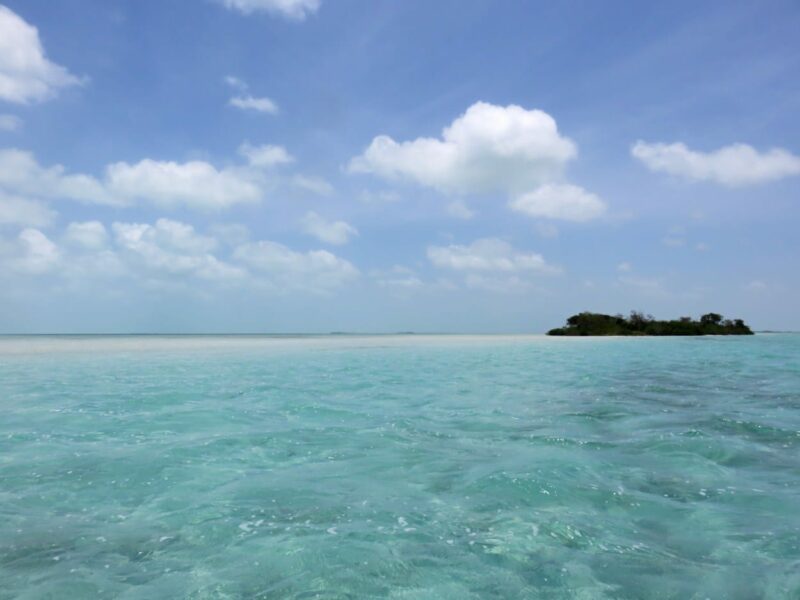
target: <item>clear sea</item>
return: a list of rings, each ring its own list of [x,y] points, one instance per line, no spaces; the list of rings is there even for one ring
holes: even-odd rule
[[[0,599],[320,598],[765,599],[800,598],[800,334],[765,334],[752,337],[658,338],[548,338],[540,336],[0,337]]]

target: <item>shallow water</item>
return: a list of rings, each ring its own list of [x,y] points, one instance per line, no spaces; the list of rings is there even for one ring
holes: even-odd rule
[[[787,334],[729,338],[557,339],[531,336],[217,337],[5,337],[0,344],[0,598],[497,598],[740,599],[800,597],[800,336]]]

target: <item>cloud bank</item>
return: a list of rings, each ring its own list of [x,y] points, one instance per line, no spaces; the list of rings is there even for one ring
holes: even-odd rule
[[[170,209],[181,207],[209,210],[223,210],[238,204],[254,203],[263,199],[270,182],[268,169],[288,163],[293,160],[286,150],[279,146],[253,146],[246,144],[240,148],[240,154],[247,160],[246,164],[219,168],[205,161],[159,161],[147,158],[135,163],[119,162],[108,165],[102,178],[84,174],[69,174],[61,164],[48,167],[40,165],[32,153],[14,148],[0,150],[0,206],[5,206],[0,212],[10,213],[12,204],[18,207],[18,214],[32,214],[33,204],[45,200],[70,200],[86,203],[121,207],[143,202]],[[16,221],[39,226],[43,223],[19,216]]]
[[[152,223],[132,222],[113,222],[109,229],[98,221],[71,222],[59,236],[49,236],[37,228],[25,228],[13,239],[5,241],[0,237],[0,273],[37,277],[48,275],[64,282],[81,282],[95,280],[124,279],[144,287],[174,287],[195,282],[204,283],[197,290],[205,290],[207,285],[236,286],[254,291],[274,294],[295,291],[327,293],[358,278],[360,272],[350,262],[325,250],[297,251],[274,241],[262,240],[254,242],[224,243],[213,236],[200,233],[192,225],[171,219],[161,218]]]

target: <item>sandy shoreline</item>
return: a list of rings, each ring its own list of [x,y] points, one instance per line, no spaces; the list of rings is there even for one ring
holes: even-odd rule
[[[243,335],[10,335],[0,336],[0,355],[95,352],[131,352],[193,350],[254,350],[320,348],[342,348],[447,345],[467,345],[528,343],[548,339],[544,334],[407,334],[261,335],[247,334]]]

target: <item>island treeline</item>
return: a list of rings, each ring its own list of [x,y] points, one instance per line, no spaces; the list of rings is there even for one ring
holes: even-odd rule
[[[613,316],[599,313],[583,312],[568,318],[564,327],[549,330],[548,335],[559,336],[687,336],[710,335],[752,335],[753,333],[742,319],[724,319],[722,315],[715,313],[708,313],[701,316],[699,320],[694,320],[690,317],[682,317],[676,320],[657,320],[640,312],[632,311],[628,318],[620,314]]]

